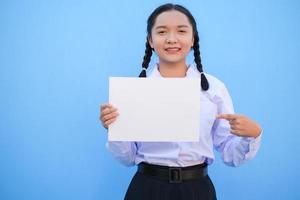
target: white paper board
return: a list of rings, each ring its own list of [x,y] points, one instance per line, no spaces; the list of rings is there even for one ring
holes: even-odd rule
[[[200,78],[144,78],[110,77],[109,82],[109,103],[118,109],[119,115],[117,120],[109,126],[108,133],[108,141],[159,141],[163,142],[168,141],[199,141],[200,117]]]

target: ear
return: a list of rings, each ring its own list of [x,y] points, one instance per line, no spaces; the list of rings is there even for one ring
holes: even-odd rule
[[[193,48],[194,44],[194,36],[192,39],[192,43],[191,48]]]
[[[152,50],[154,47],[153,46],[153,42],[151,36],[149,36],[147,37],[150,47],[151,45]]]

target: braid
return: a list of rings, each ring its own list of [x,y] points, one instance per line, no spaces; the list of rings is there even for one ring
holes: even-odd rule
[[[196,30],[194,34],[194,43],[193,47],[194,53],[194,60],[196,64],[197,68],[201,75],[201,86],[202,90],[207,91],[209,87],[209,84],[207,79],[203,72],[203,68],[201,62],[199,43],[199,38],[197,30]]]
[[[149,43],[148,39],[147,37],[146,45],[145,54],[143,58],[142,69],[143,67],[143,69],[140,74],[139,77],[144,77],[148,76],[146,74],[146,70],[148,67],[149,63],[151,59],[152,53],[152,49]]]

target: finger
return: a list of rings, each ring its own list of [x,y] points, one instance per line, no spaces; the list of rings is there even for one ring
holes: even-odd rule
[[[113,118],[115,118],[120,114],[117,112],[112,112],[114,113],[107,114],[102,117],[102,121],[104,121],[104,122]]]
[[[230,132],[235,135],[240,136],[241,136],[241,134],[239,130],[237,130],[231,129]]]
[[[230,125],[230,127],[232,130],[236,130],[235,125]]]
[[[112,112],[108,114],[106,114],[102,116],[101,115],[101,120],[104,121],[106,121],[114,117],[116,117],[120,114],[116,111]]]
[[[105,104],[101,104],[100,107],[102,109],[103,109],[109,106],[109,103],[103,103]]]
[[[235,120],[238,116],[234,114],[221,114],[217,115],[217,118],[220,119],[224,119],[229,121],[230,120]]]
[[[101,110],[103,110],[107,108],[112,107],[112,105],[108,103],[104,103],[106,104],[103,104],[99,107],[101,107]]]
[[[115,108],[108,107],[106,108],[103,110],[102,109],[101,115],[102,117],[109,114],[116,112],[118,110]]]
[[[111,118],[113,119],[108,120],[104,123],[104,127],[108,128],[108,126],[112,124],[112,123],[116,121],[116,118]]]
[[[232,125],[240,125],[241,124],[241,120],[240,122],[239,118],[235,118],[237,119],[229,120],[229,124]]]
[[[101,112],[102,117],[103,116],[111,113],[111,108],[109,107],[105,107]]]
[[[108,103],[101,105],[101,111],[108,109],[117,109],[111,104]]]
[[[233,125],[232,125],[229,127],[233,130],[240,130],[240,126],[235,124]]]
[[[234,119],[230,120],[229,121],[230,126],[231,125],[235,125],[236,124],[236,120]]]

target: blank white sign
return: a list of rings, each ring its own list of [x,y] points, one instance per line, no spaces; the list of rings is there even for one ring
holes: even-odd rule
[[[109,82],[109,102],[118,109],[119,115],[116,121],[108,127],[108,141],[153,141],[161,142],[184,141],[199,141],[200,119],[200,78],[146,78],[110,77]]]

